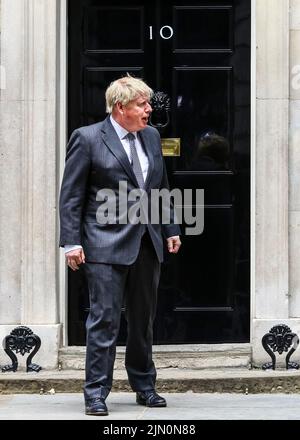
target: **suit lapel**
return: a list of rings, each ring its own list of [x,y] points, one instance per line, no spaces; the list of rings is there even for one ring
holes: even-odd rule
[[[146,130],[141,130],[139,133],[140,138],[143,146],[146,152],[148,158],[149,166],[147,175],[144,187],[145,191],[149,187],[154,167],[153,152],[151,146],[151,141],[149,136]]]
[[[108,116],[105,120],[103,124],[102,130],[102,134],[104,142],[117,159],[127,174],[132,179],[136,186],[138,186],[137,180],[127,156],[123,146],[117,134],[112,125]],[[141,130],[139,133],[140,138],[147,155],[149,163],[148,171],[144,187],[145,191],[149,187],[154,167],[153,152],[151,146],[151,140],[149,135],[146,130]]]
[[[108,116],[105,120],[102,129],[102,136],[105,143],[112,153],[117,159],[125,171],[128,175],[134,182],[138,187],[138,183],[129,161],[127,155],[121,142],[117,134],[112,125]]]

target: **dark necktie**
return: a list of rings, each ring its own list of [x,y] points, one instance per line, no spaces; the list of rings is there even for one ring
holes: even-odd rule
[[[144,188],[144,180],[140,162],[138,156],[136,149],[135,141],[135,137],[132,133],[128,133],[126,136],[129,141],[132,165],[133,170],[140,188]]]

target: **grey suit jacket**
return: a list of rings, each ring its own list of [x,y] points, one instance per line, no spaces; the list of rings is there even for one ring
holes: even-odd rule
[[[141,224],[109,224],[101,224],[97,222],[96,213],[101,203],[96,200],[97,192],[104,187],[113,190],[118,202],[119,190],[119,181],[127,181],[128,192],[139,186],[125,151],[108,117],[104,121],[88,126],[77,129],[73,132],[68,143],[65,168],[60,195],[60,246],[79,244],[83,246],[87,262],[128,265],[133,263],[138,256],[143,228]],[[142,143],[148,157],[149,167],[144,189],[149,195],[149,214],[151,201],[150,194],[151,189],[169,188],[165,166],[161,150],[160,136],[157,130],[152,127],[148,126],[143,130],[139,132]],[[165,225],[148,223],[147,227],[159,260],[163,262],[163,247],[162,232],[166,238],[180,234],[180,227],[174,223],[174,214],[172,210],[170,225]]]

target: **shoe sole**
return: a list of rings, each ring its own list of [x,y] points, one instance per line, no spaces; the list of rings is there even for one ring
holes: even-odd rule
[[[108,415],[108,411],[99,412],[85,411],[86,416],[87,415],[100,416],[104,416]]]
[[[142,402],[138,401],[136,403],[140,405],[152,408],[161,407],[166,407],[167,405],[166,403],[162,403],[154,405],[147,405],[146,402]]]

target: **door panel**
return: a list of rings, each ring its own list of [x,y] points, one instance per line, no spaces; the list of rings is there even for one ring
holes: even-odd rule
[[[173,23],[176,30],[173,41],[174,45],[173,47],[176,52],[184,51],[185,52],[189,51],[194,52],[221,50],[232,50],[232,6],[200,6],[173,6]],[[196,30],[194,32],[190,30]]]
[[[113,6],[98,6],[87,6],[84,11],[84,47],[85,53],[91,53],[95,54],[106,53],[114,51],[137,52],[143,52],[143,46],[144,40],[143,36],[144,30],[144,17],[142,5],[136,7],[124,6],[115,7]],[[135,26],[128,26],[131,22]],[[117,22],[117,31],[114,25]]]
[[[183,223],[182,249],[177,256],[165,254],[159,289],[159,297],[154,332],[154,343],[164,344],[185,343],[249,342],[250,276],[250,12],[250,0],[205,0],[159,0],[155,2],[110,0],[78,0],[69,2],[69,134],[77,127],[97,122],[105,117],[105,90],[111,81],[127,73],[144,79],[154,90],[166,93],[170,99],[169,123],[161,132],[162,138],[180,138],[181,146],[180,156],[165,157],[171,188],[190,189],[204,189],[205,209],[203,234],[193,236],[184,234],[185,228]],[[88,310],[88,297],[83,272],[69,272],[69,344],[84,345],[85,335],[84,324]],[[123,315],[118,343],[123,345],[126,340],[126,323]]]

